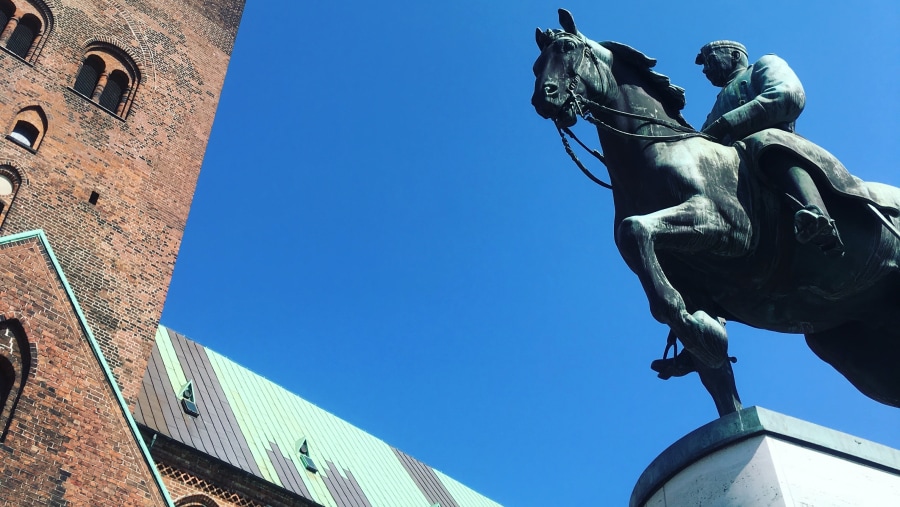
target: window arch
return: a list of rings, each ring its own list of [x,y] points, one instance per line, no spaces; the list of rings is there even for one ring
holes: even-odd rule
[[[0,46],[10,53],[27,62],[32,63],[40,51],[53,24],[53,17],[51,11],[42,0],[0,0]]]
[[[32,14],[25,14],[19,21],[17,25],[11,34],[7,43],[7,49],[24,59],[27,55],[40,31],[42,25],[39,19]]]
[[[19,319],[0,320],[0,442],[5,441],[10,425],[13,419],[18,402],[32,367],[32,350]]]
[[[175,502],[176,507],[218,507],[218,504],[211,498],[205,495],[199,494],[195,494],[180,499]]]
[[[124,118],[131,106],[140,78],[139,70],[133,59],[123,50],[111,44],[103,42],[96,42],[88,47],[85,53],[71,89],[114,115]]]
[[[6,138],[20,145],[32,152],[36,152],[43,138],[47,128],[47,119],[42,109],[38,106],[30,106],[21,110],[14,119]]]

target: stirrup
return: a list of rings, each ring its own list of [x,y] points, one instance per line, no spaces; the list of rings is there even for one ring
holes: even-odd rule
[[[844,246],[837,229],[834,220],[829,217],[816,205],[808,205],[796,212],[794,216],[794,230],[797,241],[802,244],[812,244],[816,246],[825,254],[831,256],[841,256],[844,252]]]

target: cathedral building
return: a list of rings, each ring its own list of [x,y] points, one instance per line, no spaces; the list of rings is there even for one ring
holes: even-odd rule
[[[21,506],[429,506],[490,507],[497,505],[444,475],[175,332],[158,325],[243,8],[244,0],[0,0],[0,177],[0,505]]]

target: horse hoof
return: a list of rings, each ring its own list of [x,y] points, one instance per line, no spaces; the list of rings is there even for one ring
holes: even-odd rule
[[[727,351],[728,344],[727,333],[720,322],[702,310],[699,310],[690,316],[694,327],[695,342],[691,346],[685,345],[694,355],[697,359],[703,362],[708,368],[719,368],[728,360]]]

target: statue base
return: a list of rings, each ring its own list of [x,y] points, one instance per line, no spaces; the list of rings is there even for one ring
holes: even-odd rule
[[[682,438],[659,455],[641,475],[633,491],[630,502],[631,507],[721,506],[742,505],[786,506],[886,505],[900,498],[900,451],[817,425],[757,407],[751,407],[719,419],[701,427]]]

